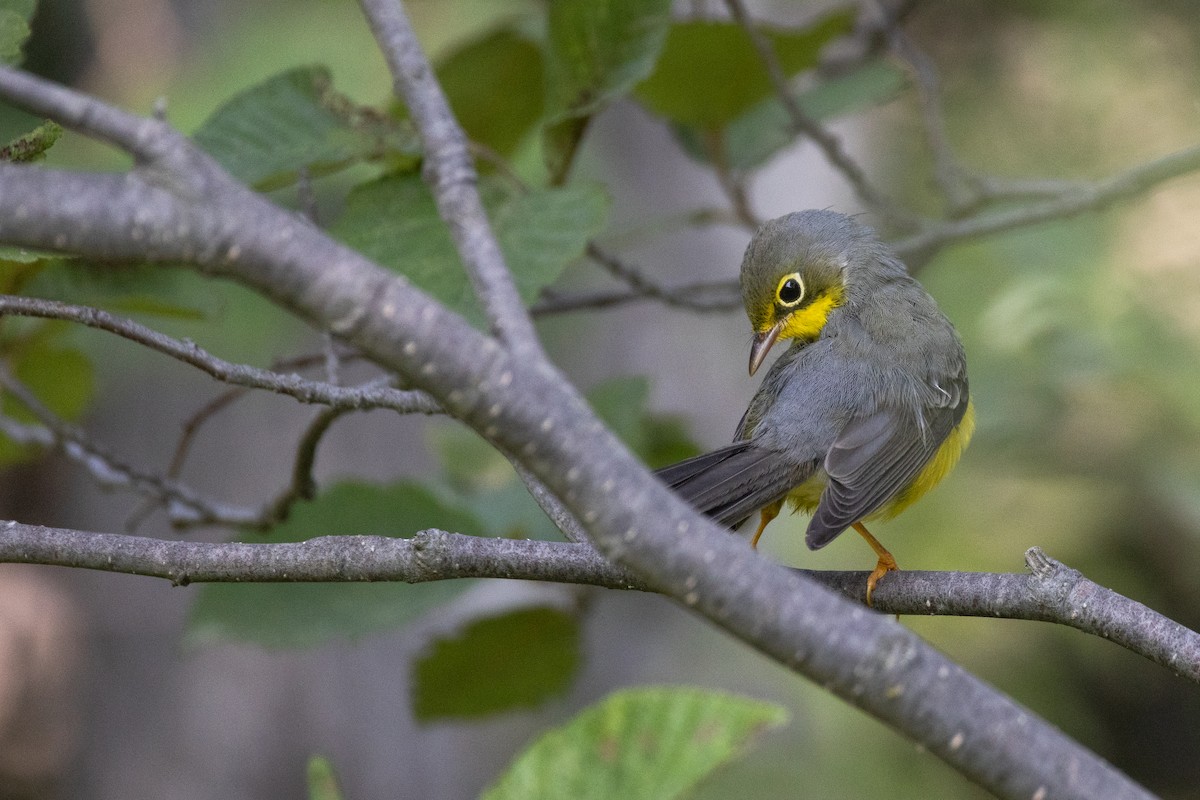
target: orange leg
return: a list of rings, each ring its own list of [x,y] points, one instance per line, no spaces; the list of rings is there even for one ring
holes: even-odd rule
[[[760,538],[768,524],[776,518],[782,509],[783,501],[781,500],[761,509],[759,525],[751,540],[751,546],[755,549]]]
[[[892,555],[868,530],[861,522],[856,522],[852,526],[866,541],[877,555],[878,559],[876,567],[868,577],[866,597],[868,606],[872,605],[871,597],[874,589],[880,579],[889,572],[900,569]]]

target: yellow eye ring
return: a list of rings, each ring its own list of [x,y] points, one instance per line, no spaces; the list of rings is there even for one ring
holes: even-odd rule
[[[781,305],[788,308],[796,306],[805,298],[805,285],[799,271],[783,276],[777,285],[776,298]]]

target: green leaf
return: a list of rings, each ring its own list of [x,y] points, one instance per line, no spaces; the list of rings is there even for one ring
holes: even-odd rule
[[[326,758],[322,756],[312,756],[308,763],[307,770],[308,800],[342,800],[343,796],[332,763]]]
[[[456,489],[465,492],[478,492],[502,487],[516,480],[516,475],[508,459],[472,430],[458,423],[431,426],[429,433],[431,447],[438,456],[450,485]]]
[[[589,117],[627,92],[650,73],[662,47],[670,21],[670,0],[555,0],[549,7],[546,65],[547,121],[544,138],[546,158],[554,183],[559,183],[568,169]]]
[[[82,259],[10,248],[0,251],[0,291],[10,294],[22,294],[104,309],[121,314],[134,314],[181,319],[203,319],[216,309],[216,298],[180,289],[181,275],[156,266],[97,263]]]
[[[881,104],[891,99],[906,86],[906,77],[901,70],[883,61],[872,61],[841,77],[825,81],[798,95],[797,102],[809,117],[821,121],[856,112]],[[723,130],[723,144],[727,164],[735,169],[750,170],[760,166],[780,150],[795,143],[796,137],[788,113],[778,98],[772,95],[764,99],[731,121]],[[676,124],[673,129],[685,150],[696,159],[706,163],[712,159],[704,141],[706,130]]]
[[[741,753],[760,730],[781,726],[787,719],[786,711],[778,706],[736,696],[689,687],[647,687],[618,692],[585,711],[564,726],[544,734],[517,759],[504,776],[483,795],[484,800],[545,800],[568,797],[574,800],[641,800],[667,800],[683,796],[708,774]]]
[[[56,254],[46,251],[38,251],[14,246],[2,245],[0,249],[0,263],[19,264],[29,264],[48,259],[61,257]]]
[[[589,240],[600,233],[606,224],[609,205],[608,198],[600,184],[578,182],[566,187],[533,191],[496,205],[492,215],[497,234],[523,302],[532,303],[543,288],[557,280],[567,266],[582,257]]]
[[[105,304],[106,308],[114,312],[127,314],[146,315],[162,318],[197,321],[206,319],[208,315],[204,310],[168,301],[162,298],[150,295],[129,295],[111,300]]]
[[[422,181],[415,175],[391,175],[355,188],[348,197],[345,212],[331,228],[333,235],[375,260],[407,276],[414,284],[448,306],[477,322],[481,319],[470,283],[459,260],[448,231],[438,214],[434,200]],[[576,184],[565,188],[537,190],[524,194],[509,193],[498,180],[485,178],[480,187],[484,201],[523,302],[532,302],[543,288],[558,278],[564,268],[583,254],[587,241],[603,229],[609,201],[597,184]]]
[[[33,16],[38,0],[0,0],[0,62],[10,65],[16,65],[22,58],[22,49],[30,33],[29,23]]]
[[[202,644],[223,640],[247,641],[270,647],[299,647],[316,645],[335,637],[354,637],[408,623],[427,611],[452,600],[473,582],[464,579],[411,585],[399,583],[295,584],[208,584],[202,587],[192,612],[188,635],[189,644]],[[314,500],[296,505],[287,521],[268,534],[245,536],[243,542],[295,542],[322,535],[361,534],[407,537],[425,528],[442,528],[463,533],[479,533],[483,525],[460,509],[446,506],[424,487],[404,482],[385,487],[343,482],[328,489]]]
[[[94,389],[93,369],[87,358],[79,351],[58,346],[47,338],[36,339],[18,346],[12,356],[10,367],[15,377],[22,383],[51,411],[60,418],[70,421],[79,418],[89,405]],[[0,434],[0,465],[32,457],[37,453],[36,448],[21,446]],[[0,410],[5,415],[20,422],[35,423],[38,419],[20,403],[1,391]]]
[[[649,396],[649,383],[644,377],[623,377],[602,382],[588,392],[587,397],[596,413],[625,444],[651,466],[656,467],[679,461],[697,453],[698,448],[687,435],[685,425],[679,417],[649,414],[646,407]]]
[[[249,185],[264,191],[291,184],[302,169],[313,175],[328,174],[364,160],[374,160],[396,155],[409,159],[419,154],[416,138],[407,124],[357,104],[333,90],[329,70],[319,65],[290,70],[240,93],[218,108],[193,135],[195,141],[221,163],[228,172]]]
[[[553,608],[541,607],[521,609],[474,621],[456,635],[433,642],[430,650],[416,661],[413,687],[414,713],[420,721],[448,718],[473,718],[521,708],[532,708],[566,691],[577,672],[581,658],[579,623],[574,616]]]
[[[639,376],[613,378],[597,384],[587,394],[587,398],[597,415],[628,447],[636,452],[644,442],[643,421],[649,396],[649,383],[646,378]]]
[[[456,422],[431,425],[429,432],[431,448],[437,455],[442,466],[446,485],[439,488],[446,501],[473,514],[485,523],[485,535],[506,538],[533,538],[547,540],[561,540],[561,535],[532,498],[506,458],[477,434]]]
[[[635,96],[651,111],[676,123],[711,129],[727,124],[773,91],[766,70],[746,31],[739,24],[728,22],[690,21],[673,25],[654,73],[636,88]],[[853,23],[853,11],[841,10],[824,17],[805,30],[797,32],[763,28],[786,75],[790,76],[816,66],[821,48],[832,39],[849,32]]]
[[[46,123],[0,147],[0,161],[15,163],[30,163],[42,160],[49,149],[61,137],[63,130],[61,126],[51,120]]]
[[[513,29],[501,29],[460,47],[442,60],[437,69],[439,80],[460,123],[470,139],[488,146],[502,155],[510,155],[542,115],[544,74],[541,50],[531,41]]]

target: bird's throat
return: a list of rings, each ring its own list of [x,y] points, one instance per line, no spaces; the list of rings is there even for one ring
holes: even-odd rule
[[[827,323],[830,312],[841,304],[842,291],[831,290],[817,297],[813,302],[789,315],[786,319],[778,339],[794,339],[803,342],[810,342],[816,340]]]

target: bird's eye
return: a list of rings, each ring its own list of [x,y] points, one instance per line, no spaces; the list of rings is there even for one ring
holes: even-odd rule
[[[784,277],[780,282],[777,288],[777,296],[779,301],[782,305],[790,307],[799,303],[804,297],[805,290],[803,281],[798,273],[793,273]]]

